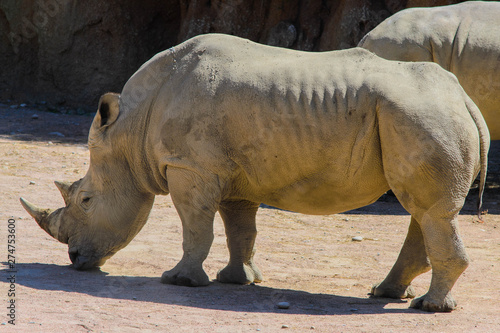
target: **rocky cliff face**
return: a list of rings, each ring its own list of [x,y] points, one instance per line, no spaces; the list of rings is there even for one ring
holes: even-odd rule
[[[266,44],[304,50],[317,51],[341,49],[355,46],[362,36],[391,14],[408,7],[444,5],[459,2],[454,0],[229,0],[104,0],[1,0],[0,8],[0,100],[15,99],[26,101],[46,101],[51,104],[67,107],[82,107],[88,110],[95,109],[100,95],[108,91],[119,91],[130,75],[144,62],[156,53],[198,34],[214,32],[233,34]]]

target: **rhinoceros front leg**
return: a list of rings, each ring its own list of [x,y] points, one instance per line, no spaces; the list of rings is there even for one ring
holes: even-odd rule
[[[225,202],[220,205],[219,210],[224,223],[227,239],[227,243],[230,254],[229,264],[217,273],[217,280],[224,283],[230,283],[245,284],[262,281],[262,275],[259,270],[253,262],[254,244],[257,232],[255,219],[259,204],[246,201],[238,201],[236,202]]]
[[[183,256],[180,262],[171,270],[164,272],[161,278],[161,283],[189,286],[204,286],[209,284],[209,279],[202,266],[203,262],[207,257],[214,238],[213,231],[213,224],[214,218],[218,205],[218,185],[217,181],[208,177],[203,178],[188,171],[175,169],[167,171],[167,177],[169,185],[169,189],[172,200],[182,222],[183,232]]]
[[[410,285],[413,279],[417,276],[430,270],[431,268],[429,259],[425,247],[423,235],[420,227],[417,221],[412,216],[407,236],[396,262],[384,281],[374,286],[371,291],[372,295],[377,297],[400,298],[414,298],[416,294]]]

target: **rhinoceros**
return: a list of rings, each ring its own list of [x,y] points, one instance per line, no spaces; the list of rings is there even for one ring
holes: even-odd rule
[[[437,63],[447,70],[455,74],[464,89],[480,109],[489,128],[492,140],[500,140],[500,2],[486,2],[474,1],[454,5],[430,8],[412,8],[401,11],[388,18],[366,35],[358,45],[371,51],[377,55],[390,60],[409,61],[431,61]]]
[[[334,214],[370,204],[391,188],[411,217],[408,235],[397,261],[385,280],[372,288],[373,295],[397,298],[416,296],[410,285],[414,277],[433,268],[432,282],[427,294],[413,301],[412,307],[433,311],[450,311],[456,304],[450,292],[455,282],[468,265],[468,258],[458,232],[457,217],[471,184],[480,171],[480,198],[484,188],[490,135],[480,112],[453,75],[433,63],[397,63],[380,58],[361,48],[320,53],[303,52],[267,46],[227,35],[209,34],[196,37],[154,56],[131,77],[120,94],[109,93],[102,96],[89,135],[90,165],[85,177],[73,183],[56,182],[67,206],[56,210],[42,209],[21,198],[24,207],[47,233],[69,246],[69,255],[75,269],[86,269],[101,265],[116,252],[127,245],[146,223],[155,195],[170,195],[182,222],[184,254],[179,263],[160,277],[163,283],[202,287],[210,282],[202,267],[213,240],[213,221],[217,210],[223,219],[230,254],[228,265],[216,275],[220,282],[245,284],[262,281],[262,275],[253,259],[256,234],[256,213],[261,203],[306,214]]]

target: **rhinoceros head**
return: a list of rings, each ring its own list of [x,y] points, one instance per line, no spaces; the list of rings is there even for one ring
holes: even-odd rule
[[[120,136],[113,126],[119,114],[118,94],[107,94],[102,97],[89,134],[90,166],[85,177],[73,183],[55,182],[65,202],[65,207],[56,210],[42,209],[21,198],[22,205],[37,222],[42,229],[59,241],[69,245],[69,256],[75,269],[86,269],[101,265],[120,249],[126,246],[145,224],[153,203],[154,196],[141,190],[134,178],[129,162],[123,149]]]

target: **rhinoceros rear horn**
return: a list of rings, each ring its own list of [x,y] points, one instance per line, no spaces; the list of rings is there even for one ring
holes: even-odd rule
[[[42,209],[34,205],[23,198],[20,198],[21,203],[24,208],[35,220],[41,228],[45,231],[51,236],[61,242],[67,244],[67,240],[62,237],[59,232],[61,220],[59,215],[61,211],[61,208],[55,211],[48,209]]]
[[[71,185],[71,183],[66,182],[54,181],[55,184],[59,190],[63,198],[66,205],[67,207],[69,200],[69,189]]]

